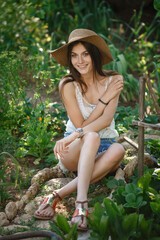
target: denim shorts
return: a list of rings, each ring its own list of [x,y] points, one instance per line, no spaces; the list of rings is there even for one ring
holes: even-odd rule
[[[100,141],[100,145],[98,149],[97,154],[98,155],[103,152],[107,150],[113,143],[117,143],[116,142],[115,138],[101,138]]]
[[[116,143],[116,142],[115,138],[101,138],[100,141],[100,145],[98,149],[97,153],[96,157],[97,156],[101,153],[105,151],[114,143]],[[72,133],[65,132],[64,135],[64,137],[66,137],[70,135]]]

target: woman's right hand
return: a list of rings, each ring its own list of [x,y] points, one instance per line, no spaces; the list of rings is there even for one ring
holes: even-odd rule
[[[63,154],[67,153],[68,151],[68,149],[67,144],[68,146],[67,142],[68,143],[66,138],[64,138],[62,139],[57,141],[54,147],[54,153],[57,160],[58,156],[61,158],[63,158]]]
[[[120,94],[120,93],[123,89],[123,77],[120,75],[114,75],[116,76],[112,76],[112,79],[108,86],[106,91],[105,92],[102,96],[101,98],[104,102],[108,102],[114,98],[118,95]]]
[[[75,132],[69,135],[70,136],[64,137],[64,138],[57,141],[54,147],[54,153],[57,160],[58,156],[63,159],[64,156],[63,155],[67,153],[68,153],[68,149],[69,149],[68,145],[74,141],[77,137],[77,133]]]

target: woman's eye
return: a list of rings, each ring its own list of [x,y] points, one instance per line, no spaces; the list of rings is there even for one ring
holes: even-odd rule
[[[85,51],[84,56],[88,56],[89,54],[90,53],[86,52]]]
[[[76,57],[76,54],[71,54],[72,59],[74,57]]]

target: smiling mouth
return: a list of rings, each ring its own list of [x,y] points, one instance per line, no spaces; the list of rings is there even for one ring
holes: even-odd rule
[[[78,65],[78,68],[83,69],[87,67],[87,65]]]

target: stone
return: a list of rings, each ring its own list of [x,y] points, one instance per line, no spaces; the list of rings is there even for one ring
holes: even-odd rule
[[[16,217],[13,221],[13,223],[18,224],[27,223],[31,222],[32,219],[32,215],[28,214],[23,214],[23,215]]]
[[[121,169],[121,168],[118,168],[117,172],[116,170],[116,174],[114,178],[117,180],[120,180],[121,179],[125,181],[125,177],[124,179],[125,174],[124,170]]]
[[[50,169],[48,168],[44,168],[44,169],[40,171],[32,178],[31,183],[32,184],[40,182],[43,182],[49,179],[50,179],[51,173]]]
[[[21,199],[25,204],[28,200],[29,198],[29,196],[25,194]]]
[[[135,155],[129,157],[128,156],[124,159],[129,162],[135,158],[137,156]]]
[[[121,143],[125,141],[124,138],[124,136],[122,135],[118,137],[117,136],[116,141],[119,143]]]
[[[129,178],[132,174],[133,175],[135,169],[138,165],[138,161],[136,155],[126,166],[124,169],[125,174],[125,178]]]
[[[9,222],[5,213],[4,212],[0,212],[0,227],[3,226],[9,225]]]
[[[50,168],[45,168],[42,170],[44,175],[46,178],[46,180],[50,179],[50,174],[51,176],[50,172]]]
[[[42,194],[43,193],[48,193],[60,188],[64,186],[72,180],[72,178],[55,178],[53,179],[52,179],[46,182],[43,188]]]
[[[8,232],[15,231],[20,228],[24,229],[29,230],[29,227],[27,226],[25,226],[13,224],[8,226],[3,227],[4,232]]]
[[[65,176],[60,168],[58,164],[56,166],[50,170],[50,177],[53,178],[64,178]]]
[[[17,209],[16,204],[15,202],[10,202],[6,205],[5,210],[5,212],[8,219],[11,220],[15,217],[17,213]]]
[[[21,210],[22,209],[24,205],[24,201],[22,200],[18,201],[16,203],[17,210]]]
[[[44,198],[44,196],[39,196],[41,197],[37,197],[32,200],[26,205],[24,209],[27,214],[29,214],[33,215],[34,213],[42,202],[43,202]]]
[[[36,220],[36,221],[33,226],[34,226],[39,229],[44,230],[50,230],[50,223],[48,223],[52,220],[44,220],[46,221],[42,220]]]
[[[41,178],[43,175],[43,174],[39,172],[32,178],[31,183],[32,184],[40,182],[40,178],[41,179],[41,183],[43,179]]]
[[[149,153],[144,153],[144,163],[147,167],[152,168],[156,167],[155,166],[155,163],[154,162],[151,158],[151,157]]]
[[[81,231],[78,231],[78,236],[77,240],[88,240],[89,239],[91,230],[89,230],[85,232]]]
[[[40,185],[37,183],[33,183],[35,184],[32,184],[29,188],[26,193],[26,195],[28,198],[31,197],[35,196],[39,189]]]
[[[125,141],[121,143],[121,146],[122,144],[125,150],[131,149],[135,149],[134,150],[136,149],[132,146],[130,146],[132,145],[127,142]]]

